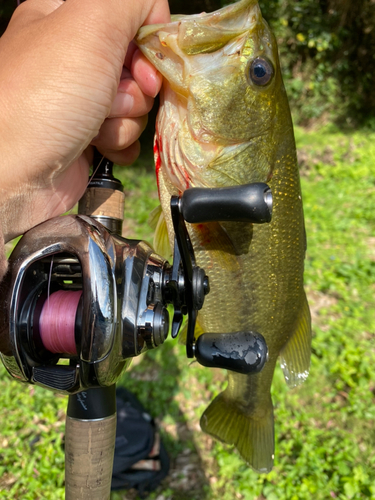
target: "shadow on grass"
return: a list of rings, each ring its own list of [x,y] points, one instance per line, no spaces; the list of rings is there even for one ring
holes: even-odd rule
[[[193,433],[186,418],[177,401],[177,396],[180,392],[179,381],[181,374],[178,358],[174,350],[175,341],[167,341],[162,347],[154,351],[149,351],[139,359],[135,359],[133,367],[122,375],[118,385],[125,387],[136,395],[150,414],[155,418],[161,431],[162,438],[170,459],[170,470],[168,476],[154,494],[149,498],[188,500],[204,500],[209,498],[209,485],[199,453],[194,441]],[[124,497],[128,500],[138,498],[127,493]]]

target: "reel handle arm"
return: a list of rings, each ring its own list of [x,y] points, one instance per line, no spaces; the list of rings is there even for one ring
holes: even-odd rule
[[[268,357],[268,349],[263,336],[256,332],[210,333],[204,333],[196,340],[194,334],[198,310],[202,308],[204,301],[204,297],[209,291],[209,282],[204,270],[197,266],[193,249],[185,222],[194,223],[201,223],[217,221],[242,222],[261,224],[270,222],[272,217],[272,191],[266,183],[254,183],[223,188],[192,188],[185,190],[181,197],[172,196],[170,205],[172,219],[175,235],[175,250],[173,268],[182,267],[184,279],[184,294],[183,301],[179,298],[178,310],[181,310],[181,302],[183,302],[188,315],[186,346],[187,358],[195,357],[203,366],[223,368],[240,373],[257,373],[262,369]],[[179,316],[174,321],[175,327],[173,336],[177,335],[181,320]]]

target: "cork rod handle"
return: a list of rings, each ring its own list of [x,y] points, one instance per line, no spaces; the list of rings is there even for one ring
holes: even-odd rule
[[[66,426],[65,474],[66,490],[65,496],[66,500],[110,500],[112,472],[116,430],[116,415],[106,419],[95,421],[81,421],[67,417]]]
[[[109,500],[110,498],[113,462],[116,433],[116,412],[115,385],[109,387],[93,389],[69,397],[69,401],[66,422],[65,455],[65,500]]]

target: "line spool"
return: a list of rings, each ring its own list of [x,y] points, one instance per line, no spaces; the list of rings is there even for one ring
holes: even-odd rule
[[[79,304],[82,294],[82,290],[78,291],[72,291],[60,290],[51,294],[44,303],[39,320],[39,329],[40,337],[45,348],[52,353],[60,353],[72,355],[77,355],[75,336],[75,328],[77,312]]]

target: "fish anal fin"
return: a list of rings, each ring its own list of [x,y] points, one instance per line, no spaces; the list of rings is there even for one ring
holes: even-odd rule
[[[280,353],[280,361],[286,382],[291,388],[299,385],[305,381],[308,375],[310,366],[311,344],[311,320],[309,306],[306,298],[304,295],[303,304],[297,326],[297,327],[291,337],[283,348]]]
[[[202,415],[200,422],[202,430],[213,437],[227,444],[231,444],[235,446],[242,457],[255,471],[262,473],[267,473],[272,469],[274,458],[274,430],[273,407],[271,397],[266,401],[266,405],[261,413],[257,412],[250,412],[245,410],[233,400],[227,398],[225,391],[216,397]]]

